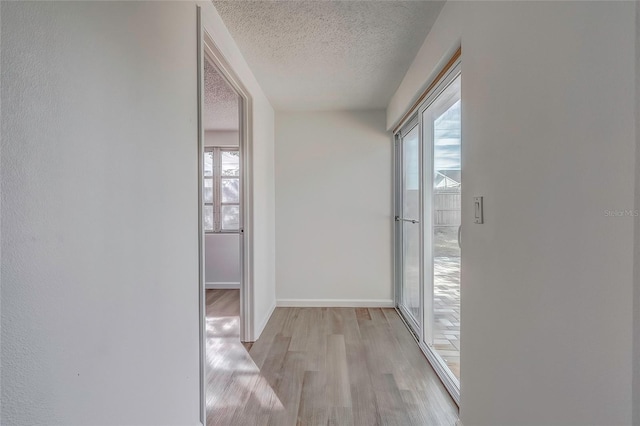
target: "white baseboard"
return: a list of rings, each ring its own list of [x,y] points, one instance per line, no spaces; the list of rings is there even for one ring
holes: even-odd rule
[[[205,285],[205,289],[240,289],[240,283],[238,282],[206,282]]]
[[[395,306],[392,299],[386,299],[277,299],[277,307],[368,307],[372,308],[377,307],[391,308]]]
[[[258,326],[254,331],[254,339],[251,341],[255,341],[259,338],[267,324],[273,313],[276,308],[276,303],[275,301],[269,309],[267,314],[262,320]]]

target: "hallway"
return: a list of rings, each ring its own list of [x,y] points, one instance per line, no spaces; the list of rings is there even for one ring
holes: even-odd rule
[[[357,425],[454,425],[457,418],[457,409],[394,309],[340,308],[277,308],[259,339],[247,350],[239,341],[238,309],[238,290],[207,290],[207,425]]]

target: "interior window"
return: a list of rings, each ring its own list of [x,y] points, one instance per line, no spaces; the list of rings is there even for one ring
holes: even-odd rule
[[[204,166],[203,198],[204,206],[203,212],[205,232],[235,232],[239,231],[240,173],[239,152],[237,148],[205,147]]]

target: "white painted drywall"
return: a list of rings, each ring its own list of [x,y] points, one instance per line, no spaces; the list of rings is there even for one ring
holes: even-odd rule
[[[341,305],[365,300],[392,302],[391,259],[391,137],[384,127],[384,111],[347,111],[343,112],[276,112],[276,257],[277,297],[280,304],[308,305],[314,301],[326,306],[329,300]]]
[[[209,233],[205,235],[205,280],[207,285],[225,283],[225,284],[234,283],[240,284],[240,238],[238,234]],[[205,131],[205,146],[238,146],[239,140],[239,131],[212,131]]]
[[[633,328],[634,344],[634,348],[633,357],[634,361],[633,390],[633,424],[640,424],[640,216],[635,219],[634,270],[634,324]],[[636,103],[636,145],[635,194],[635,209],[640,211],[640,3],[636,0],[636,20],[635,71],[636,79],[635,83]]]
[[[2,338],[1,334],[2,326],[2,305],[1,301],[2,299],[1,295],[2,291],[2,266],[0,268],[0,366],[2,359]],[[2,113],[1,90],[0,93],[0,176],[2,176]],[[0,266],[1,266],[2,252],[2,228],[1,224],[2,222],[2,208],[0,207]],[[1,81],[2,72],[1,49],[2,44],[1,39],[1,35],[2,31],[0,31],[0,87],[2,86]],[[3,398],[1,394],[2,390],[0,385],[0,423],[2,420],[2,411]],[[1,206],[3,197],[2,196],[2,179],[0,178],[0,206]],[[0,27],[1,29],[2,15],[2,9],[0,6]],[[3,381],[0,369],[0,382]]]
[[[461,421],[466,425],[631,424],[633,217],[606,217],[605,210],[630,210],[634,204],[634,150],[635,146],[634,71],[634,2],[447,2],[388,109],[388,126],[393,126],[438,64],[462,41],[463,173]],[[485,224],[472,224],[472,196],[484,195]]]
[[[205,280],[207,285],[233,284],[240,285],[240,256],[239,235],[236,233],[229,234],[225,233],[211,233],[205,235]]]
[[[2,272],[2,424],[199,424],[198,336],[197,169],[196,87],[195,70],[196,53],[195,6],[187,3],[2,3],[2,42],[2,184]]]
[[[196,13],[195,2],[2,2],[2,139],[1,143],[2,321],[2,424],[199,425],[199,391],[197,206]],[[253,128],[256,204],[254,256],[256,293],[254,319],[257,329],[263,325],[275,298],[273,255],[273,111],[211,3],[202,1],[204,23],[253,97]]]

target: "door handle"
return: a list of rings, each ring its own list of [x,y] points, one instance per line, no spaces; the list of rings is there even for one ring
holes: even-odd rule
[[[397,222],[401,221],[408,222],[415,224],[421,223],[417,220],[401,218],[399,216],[395,216],[395,221]]]

